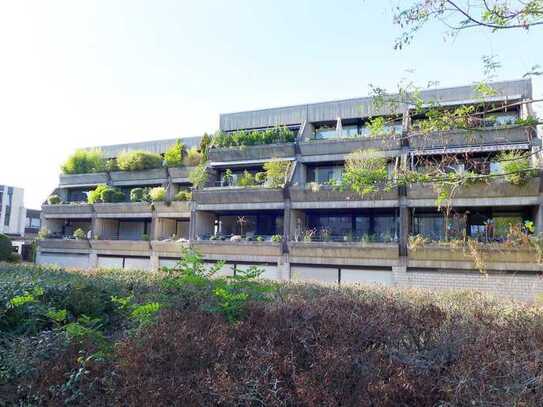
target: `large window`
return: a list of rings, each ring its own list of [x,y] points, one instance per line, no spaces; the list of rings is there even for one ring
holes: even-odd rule
[[[315,182],[321,184],[325,184],[341,180],[344,168],[343,165],[327,165],[323,166],[311,166],[307,168],[307,182]]]
[[[219,215],[217,218],[217,233],[224,236],[239,235],[248,237],[265,236],[270,236],[283,233],[283,216],[279,214],[260,214],[256,215],[250,214],[240,214],[232,215]]]

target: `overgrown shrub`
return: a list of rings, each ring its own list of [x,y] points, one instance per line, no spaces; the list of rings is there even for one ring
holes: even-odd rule
[[[190,166],[197,166],[204,162],[202,155],[202,153],[198,151],[197,147],[193,147],[188,150],[184,162],[185,160],[185,165]]]
[[[503,152],[498,155],[498,160],[502,166],[502,171],[505,175],[505,180],[514,185],[524,185],[532,177],[536,176],[536,171],[531,168],[529,157],[527,154],[521,151],[509,151],[507,152]]]
[[[220,131],[215,134],[212,143],[213,147],[226,147],[258,145],[286,143],[294,142],[295,138],[295,134],[291,130],[286,127],[277,127],[264,130],[244,131],[244,130],[231,133],[227,133]]]
[[[159,154],[143,151],[123,151],[117,158],[117,162],[118,166],[121,171],[134,171],[158,168],[162,167],[162,158]]]
[[[208,180],[208,173],[205,164],[201,164],[196,167],[190,172],[188,177],[194,188],[199,189],[203,188],[206,184]]]
[[[164,154],[164,162],[167,167],[175,167],[183,165],[183,156],[184,146],[182,142],[178,139],[175,144],[170,147]]]
[[[82,240],[86,238],[86,234],[84,230],[80,228],[78,228],[74,231],[73,236],[74,238],[78,240]]]
[[[265,182],[268,187],[274,188],[278,188],[283,187],[286,182],[289,169],[292,167],[290,161],[276,160],[272,160],[264,163],[265,177]]]
[[[96,189],[91,191],[90,190],[87,199],[88,204],[101,203],[109,203],[120,202],[124,201],[125,197],[123,192],[117,189],[112,187],[105,184],[101,184],[96,187]]]
[[[255,175],[246,170],[242,173],[242,175],[238,178],[237,183],[237,185],[243,187],[256,186]]]
[[[376,192],[383,188],[385,188],[388,180],[387,160],[376,151],[371,149],[366,150],[358,150],[348,155],[345,164],[345,168],[340,185],[344,188],[352,190],[362,196]]]
[[[150,201],[149,193],[149,189],[147,188],[132,188],[130,192],[130,201],[133,202],[143,202]]]
[[[0,261],[9,261],[11,257],[12,251],[12,244],[10,238],[3,234],[0,234]]]
[[[174,201],[190,201],[192,198],[192,194],[190,191],[186,191],[182,190],[182,191],[177,192],[175,196],[174,197]]]
[[[166,200],[166,189],[163,187],[154,187],[149,190],[149,196],[152,202],[161,202]]]
[[[54,205],[61,204],[62,202],[62,200],[60,196],[55,194],[48,197],[47,202],[50,205]]]
[[[104,159],[102,151],[98,149],[88,150],[78,149],[71,155],[61,167],[62,172],[65,174],[79,174],[101,172],[106,170],[106,160]]]

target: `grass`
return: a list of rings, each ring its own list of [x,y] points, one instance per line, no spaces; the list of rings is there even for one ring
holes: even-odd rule
[[[196,271],[198,265],[184,263],[185,273],[157,273],[107,270],[72,272],[49,268],[0,264],[0,405],[241,405],[245,406],[330,405],[457,405],[538,406],[543,398],[543,316],[541,306],[502,301],[472,291],[434,294],[424,291],[370,287],[334,288],[308,284],[274,284],[254,282],[249,272],[246,280],[211,280]]]

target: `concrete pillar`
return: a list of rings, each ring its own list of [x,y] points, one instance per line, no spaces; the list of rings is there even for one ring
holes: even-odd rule
[[[150,260],[150,267],[151,271],[155,272],[159,271],[160,265],[159,255],[153,252],[151,255]]]
[[[98,268],[98,255],[96,251],[91,251],[89,254],[89,268],[92,269]]]
[[[291,279],[291,269],[288,257],[288,255],[284,255],[279,258],[277,266],[278,274],[280,281],[290,281]]]
[[[408,287],[407,270],[407,259],[408,258],[404,257],[400,259],[400,263],[396,266],[392,266],[392,282],[394,287]]]
[[[534,213],[535,233],[538,234],[543,234],[543,195],[540,195],[539,201],[539,205],[534,208]]]

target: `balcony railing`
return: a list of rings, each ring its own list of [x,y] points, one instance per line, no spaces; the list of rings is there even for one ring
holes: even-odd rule
[[[399,196],[397,188],[391,191],[382,191],[362,196],[354,191],[341,191],[329,185],[308,185],[304,187],[291,187],[289,190],[293,208],[297,209],[312,208],[316,206],[320,207],[328,207],[332,208],[339,207],[394,207],[399,205]]]
[[[468,146],[494,146],[500,144],[507,144],[530,143],[535,134],[533,127],[517,126],[510,126],[499,128],[479,128],[471,130],[454,130],[443,132],[435,132],[427,134],[413,133],[409,137],[409,142],[411,147],[415,149],[425,149],[448,148]]]
[[[152,241],[151,244],[152,249],[160,256],[167,257],[175,257],[179,258],[181,255],[183,249],[189,247],[189,241],[177,241],[169,240],[167,241]]]
[[[43,215],[47,218],[91,218],[94,211],[92,205],[88,204],[76,203],[71,204],[67,204],[45,205],[42,206],[42,211]]]
[[[158,202],[154,204],[154,208],[156,212],[158,217],[167,218],[186,218],[190,217],[191,213],[191,203],[188,201],[173,201],[169,203],[163,202]]]
[[[93,205],[98,217],[104,218],[111,217],[128,217],[137,218],[152,217],[152,207],[150,203],[136,202],[122,202],[120,203],[97,203]]]
[[[218,188],[212,187],[202,190],[194,191],[192,196],[193,200],[199,208],[219,206],[230,206],[234,209],[240,209],[240,205],[246,204],[247,205],[266,204],[266,209],[280,209],[284,207],[284,191],[279,189],[260,187],[234,187]]]
[[[148,185],[165,184],[169,178],[165,168],[158,168],[156,169],[152,169],[140,171],[120,171],[110,172],[110,176],[114,186]]]
[[[59,187],[89,187],[107,183],[108,177],[107,173],[89,173],[87,174],[61,174],[59,178]]]
[[[235,258],[241,261],[246,260],[251,260],[251,258],[273,258],[282,255],[282,246],[280,242],[273,242],[267,241],[263,242],[251,241],[219,241],[221,240],[211,241],[194,241],[191,245],[193,249],[205,256],[218,258],[223,257],[231,259]]]
[[[251,146],[216,148],[209,149],[208,158],[210,162],[252,161],[260,161],[275,158],[287,158],[295,156],[295,150],[294,143],[286,143],[282,144],[256,145]]]
[[[99,254],[125,254],[139,256],[148,256],[151,249],[151,242],[142,240],[138,241],[130,240],[90,240],[90,242],[92,249],[99,251]]]
[[[359,137],[325,140],[312,140],[299,143],[302,156],[329,155],[345,155],[351,153],[356,150],[363,149],[394,150],[399,150],[401,145],[401,140],[399,136],[390,136],[386,137]]]
[[[399,260],[399,247],[397,243],[373,243],[351,242],[288,242],[289,254],[290,261],[296,263],[323,264],[380,265],[385,266],[396,265]]]
[[[472,270],[477,268],[475,264],[475,257],[467,247],[454,247],[449,244],[443,243],[430,243],[414,250],[412,249],[408,251],[409,267],[456,269],[467,269]],[[480,246],[477,260],[489,270],[510,271],[543,271],[543,265],[538,262],[538,256],[535,250],[530,248],[517,248],[497,243]]]
[[[88,251],[91,247],[88,240],[64,239],[45,239],[43,240],[39,240],[39,248],[46,251],[49,250],[58,251],[75,252]]]

